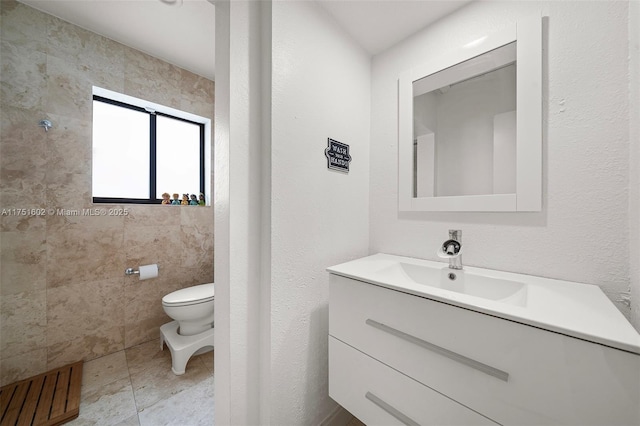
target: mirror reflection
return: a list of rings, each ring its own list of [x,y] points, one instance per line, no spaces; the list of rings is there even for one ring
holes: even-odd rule
[[[429,197],[498,194],[515,194],[516,187],[516,41],[413,82],[413,197]]]

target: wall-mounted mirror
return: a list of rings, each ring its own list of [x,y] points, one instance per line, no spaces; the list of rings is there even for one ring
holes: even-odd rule
[[[399,211],[541,211],[542,138],[541,123],[541,18],[519,22],[512,28],[476,40],[443,57],[435,58],[402,74],[399,81]]]

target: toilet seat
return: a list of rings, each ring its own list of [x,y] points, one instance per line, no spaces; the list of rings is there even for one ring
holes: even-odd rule
[[[208,284],[203,284],[181,289],[165,295],[162,299],[163,306],[169,306],[173,307],[182,306],[188,306],[208,302],[214,300],[215,291],[213,282]]]

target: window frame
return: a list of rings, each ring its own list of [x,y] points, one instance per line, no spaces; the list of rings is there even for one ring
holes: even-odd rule
[[[145,107],[128,103],[110,98],[94,93],[92,97],[92,104],[97,101],[144,113],[149,115],[149,142],[150,146],[149,157],[149,198],[143,198],[93,197],[93,186],[92,189],[92,202],[96,204],[162,204],[162,198],[157,198],[157,158],[156,154],[157,134],[157,117],[158,115],[196,125],[199,127],[199,193],[206,193],[206,164],[205,160],[206,150],[205,138],[206,124],[175,115],[160,111],[152,107]]]

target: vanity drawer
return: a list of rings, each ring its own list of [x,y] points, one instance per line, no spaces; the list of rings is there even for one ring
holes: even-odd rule
[[[367,425],[465,425],[496,425],[496,423],[442,395],[334,338],[329,337],[329,395]]]
[[[640,408],[637,399],[640,386],[640,356],[630,353],[446,304],[331,274],[329,326],[330,335],[501,424],[555,425],[560,424],[593,425],[640,425]]]

